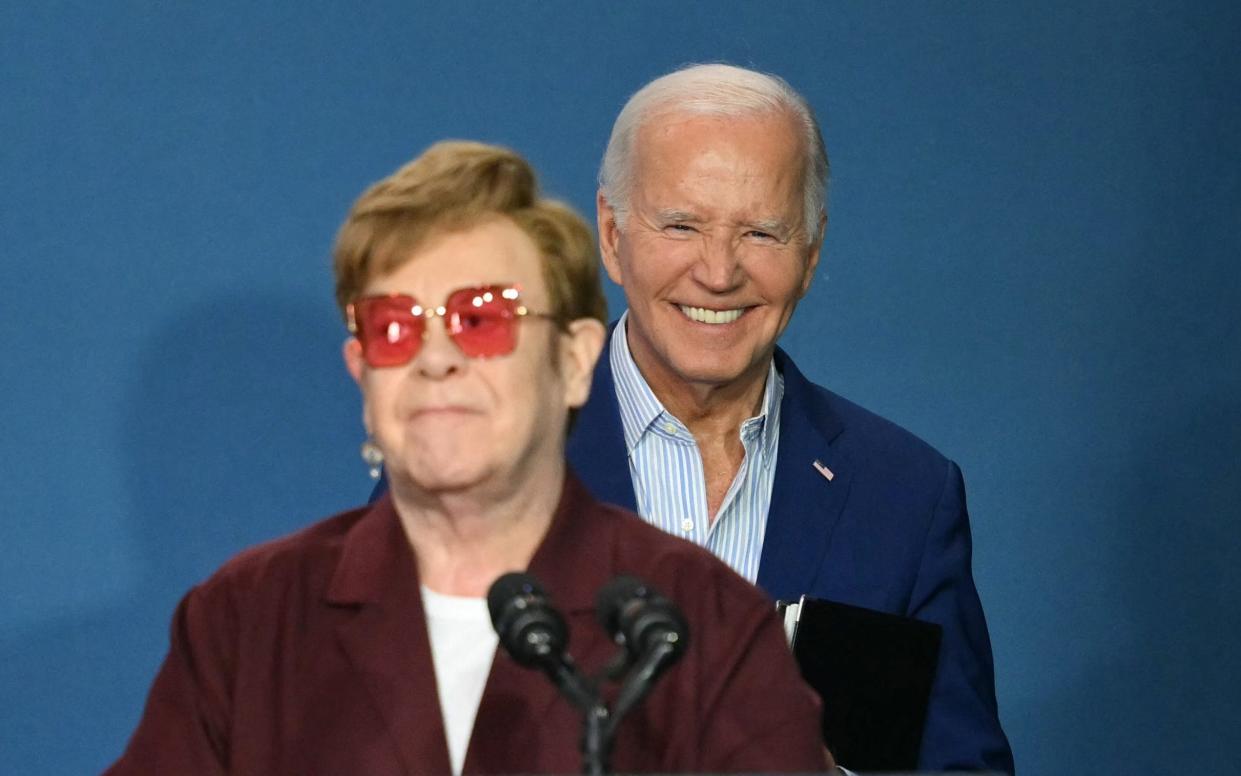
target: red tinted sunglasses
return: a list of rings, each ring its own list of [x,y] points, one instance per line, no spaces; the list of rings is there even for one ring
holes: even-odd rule
[[[489,358],[510,354],[516,346],[518,322],[524,316],[551,318],[549,314],[532,312],[521,303],[518,289],[511,286],[491,285],[457,289],[450,293],[442,307],[424,308],[414,297],[404,294],[378,295],[359,298],[347,306],[348,327],[362,345],[364,358],[371,367],[379,368],[405,365],[419,353],[426,334],[427,320],[436,317],[443,318],[449,336],[462,353],[471,358]]]

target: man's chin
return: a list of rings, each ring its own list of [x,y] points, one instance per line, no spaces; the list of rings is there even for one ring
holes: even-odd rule
[[[424,495],[448,495],[466,492],[484,485],[487,478],[476,468],[463,468],[458,464],[428,465],[424,463],[407,468],[398,475],[394,474],[392,478],[404,480],[404,484],[414,493]]]
[[[674,363],[673,368],[674,377],[685,384],[707,388],[720,388],[732,385],[748,380],[755,371],[749,360],[720,358],[712,359],[700,357]]]
[[[769,350],[766,358],[757,353],[754,343],[747,338],[728,339],[713,337],[702,339],[700,331],[686,330],[674,326],[666,329],[645,348],[630,339],[631,354],[649,384],[659,395],[661,387],[675,390],[676,385],[710,389],[728,386],[754,379],[762,379],[770,356]]]

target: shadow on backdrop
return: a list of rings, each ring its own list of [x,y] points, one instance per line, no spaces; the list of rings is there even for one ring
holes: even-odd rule
[[[1231,741],[1241,723],[1241,674],[1235,668],[1236,637],[1241,633],[1241,591],[1235,570],[1241,562],[1241,543],[1234,518],[1241,499],[1241,460],[1236,453],[1241,434],[1241,384],[1194,402],[1186,397],[1168,405],[1161,425],[1134,431],[1131,454],[1123,469],[1131,486],[1116,490],[1114,544],[1096,548],[1100,556],[1115,554],[1122,596],[1110,617],[1114,634],[1108,654],[1099,654],[1071,688],[1034,710],[1033,718],[1023,721],[1034,732],[1031,741],[1075,741],[1078,748],[1054,754],[1054,759],[1078,773],[1112,773],[1119,763],[1167,763],[1172,770],[1190,773],[1227,773],[1235,769],[1236,753]]]
[[[260,291],[205,301],[170,318],[146,345],[131,371],[133,377],[123,414],[129,512],[137,555],[136,583],[126,601],[39,627],[1,645],[0,685],[12,690],[0,712],[6,763],[23,763],[26,773],[96,773],[120,753],[135,725],[156,667],[167,649],[167,631],[174,604],[193,585],[242,548],[291,531],[366,499],[370,482],[355,452],[361,438],[360,401],[338,355],[345,331],[329,305],[312,305],[277,292]],[[74,573],[74,569],[48,569],[49,573]]]

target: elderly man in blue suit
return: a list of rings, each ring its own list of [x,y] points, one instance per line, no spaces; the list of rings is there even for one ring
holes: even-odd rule
[[[912,434],[807,380],[776,343],[813,278],[823,240],[828,162],[815,116],[806,101],[780,78],[726,65],[697,65],[657,78],[633,95],[617,117],[600,171],[598,226],[604,268],[625,293],[629,308],[613,328],[567,447],[569,462],[598,498],[628,507],[662,529],[704,545],[776,599],[794,600],[804,595],[936,624],[942,633],[917,763],[921,770],[1013,770],[1012,753],[998,718],[990,643],[971,569],[971,539],[959,467]]]
[[[697,65],[680,70],[647,84],[629,100],[617,118],[600,171],[598,226],[604,268],[625,293],[629,308],[613,329],[567,451],[571,464],[598,497],[627,506],[663,529],[706,546],[774,597],[794,600],[804,594],[941,625],[942,640],[917,764],[925,770],[976,769],[1014,770],[1011,751],[998,720],[989,636],[971,570],[971,541],[961,472],[956,465],[910,433],[807,380],[776,343],[813,278],[824,234],[828,164],[816,118],[804,99],[779,78],[727,65]]]

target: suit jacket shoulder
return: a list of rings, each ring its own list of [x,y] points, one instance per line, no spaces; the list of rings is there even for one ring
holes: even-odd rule
[[[899,612],[907,607],[895,592],[911,588],[925,537],[953,469],[949,460],[909,431],[806,379],[786,353],[776,350],[776,365],[785,382],[776,473],[758,583],[778,598],[790,598],[817,590],[820,594],[844,581],[838,568],[829,572],[828,554],[833,546],[849,545],[852,557],[877,542],[872,558],[884,561],[875,569],[890,594],[882,601],[871,599],[870,608]]]

